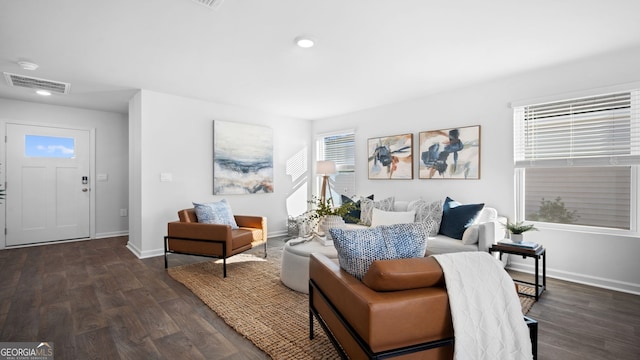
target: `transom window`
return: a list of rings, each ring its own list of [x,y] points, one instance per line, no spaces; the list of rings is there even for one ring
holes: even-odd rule
[[[71,159],[75,157],[75,143],[74,138],[58,137],[34,135],[25,135],[25,156],[28,157],[64,158]]]

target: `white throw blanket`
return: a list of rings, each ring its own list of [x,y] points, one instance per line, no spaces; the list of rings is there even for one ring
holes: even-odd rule
[[[518,295],[513,281],[504,269],[499,261],[486,252],[460,252],[433,256],[443,268],[453,322],[455,340],[454,351],[454,359],[463,360],[499,360],[532,359],[532,347],[527,326],[524,320]]]

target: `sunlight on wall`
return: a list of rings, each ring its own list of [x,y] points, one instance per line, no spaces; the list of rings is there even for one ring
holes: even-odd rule
[[[295,217],[303,213],[307,210],[307,204],[308,182],[309,174],[310,170],[308,164],[308,153],[306,148],[304,148],[287,160],[286,167],[286,174],[292,177],[292,193],[287,196],[287,215]]]

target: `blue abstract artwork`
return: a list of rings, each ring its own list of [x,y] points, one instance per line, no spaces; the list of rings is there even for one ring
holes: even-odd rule
[[[444,129],[420,132],[419,137],[419,149],[420,153],[419,174],[420,179],[480,179],[480,126],[469,126],[464,127]]]
[[[413,179],[413,134],[398,135],[374,138],[368,139],[367,147],[368,155],[368,179]]]
[[[214,130],[213,179],[213,195],[246,194],[269,193],[274,192],[273,179],[273,132],[271,128],[248,124],[215,120],[213,126]]]

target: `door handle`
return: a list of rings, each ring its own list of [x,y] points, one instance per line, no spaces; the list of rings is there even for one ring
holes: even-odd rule
[[[83,187],[82,192],[86,192],[90,189],[87,188],[84,188]]]

